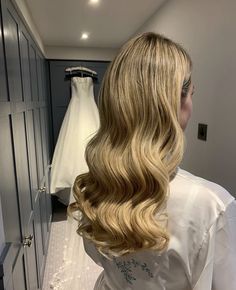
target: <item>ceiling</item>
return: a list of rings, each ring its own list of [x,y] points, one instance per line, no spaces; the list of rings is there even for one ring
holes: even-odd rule
[[[38,1],[32,0],[25,0],[34,22],[45,46],[59,46],[82,47],[88,47],[115,48],[119,47],[130,37],[155,13],[166,0],[100,0],[99,3],[92,5],[89,0],[42,0]],[[82,32],[89,32],[89,38],[85,40],[81,40],[81,36]]]

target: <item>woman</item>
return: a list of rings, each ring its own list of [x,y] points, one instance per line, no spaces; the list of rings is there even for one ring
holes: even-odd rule
[[[191,79],[191,59],[181,46],[162,36],[152,33],[145,33],[128,41],[111,64],[105,76],[100,93],[100,129],[87,146],[86,155],[89,172],[76,178],[74,188],[76,203],[70,207],[82,213],[79,223],[78,233],[83,236],[85,248],[94,261],[104,268],[95,285],[95,289],[124,289],[147,290],[152,289],[185,290],[236,289],[235,275],[236,271],[235,236],[236,220],[235,216],[236,206],[234,199],[226,190],[215,184],[194,176],[178,168],[182,159],[184,144],[183,132],[191,115],[193,87]]]

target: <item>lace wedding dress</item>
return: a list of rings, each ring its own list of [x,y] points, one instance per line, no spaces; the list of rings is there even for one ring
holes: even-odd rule
[[[93,89],[93,83],[92,78],[88,77],[83,78],[77,77],[73,77],[71,82],[72,88],[72,97],[65,116],[62,125],[54,153],[52,165],[51,184],[51,192],[54,193],[62,189],[71,189],[77,175],[88,171],[84,155],[86,145],[90,139],[99,127],[99,118],[97,106],[94,100]],[[76,232],[78,226],[77,221],[68,216],[66,224],[66,239],[60,242],[64,244],[63,263],[53,277],[50,283],[50,289],[59,290],[92,290],[96,280],[103,269],[95,264],[93,260],[87,255],[84,249],[83,240]],[[70,203],[74,201],[72,192],[70,195]]]

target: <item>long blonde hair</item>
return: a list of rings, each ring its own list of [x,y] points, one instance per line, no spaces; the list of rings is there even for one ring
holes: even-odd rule
[[[182,159],[184,143],[183,133],[179,123],[179,116],[183,84],[190,78],[191,68],[191,61],[188,55],[181,46],[162,36],[152,33],[145,33],[128,41],[122,48],[107,70],[100,90],[99,99],[100,129],[86,147],[86,156],[89,172],[78,176],[75,181],[73,189],[76,202],[71,205],[71,210],[78,210],[82,212],[82,217],[79,221],[78,233],[88,239],[93,241],[99,252],[106,256],[119,256],[145,249],[164,251],[168,245],[169,235],[166,227],[158,217],[165,211],[166,202],[168,197],[169,183]]]

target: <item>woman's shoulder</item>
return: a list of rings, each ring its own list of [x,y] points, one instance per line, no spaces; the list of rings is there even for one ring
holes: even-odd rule
[[[170,205],[172,210],[175,205],[181,206],[182,210],[187,210],[185,211],[191,212],[191,215],[199,218],[200,214],[204,219],[209,219],[209,222],[214,220],[218,216],[225,211],[229,204],[233,202],[234,198],[226,189],[219,185],[215,183],[194,175],[186,171],[179,168],[177,174],[174,179],[170,184]]]
[[[189,172],[182,169],[179,169],[177,174],[177,178],[182,186],[184,183],[186,187],[190,189],[193,188],[195,192],[197,191],[199,197],[208,200],[214,201],[219,204],[222,208],[227,207],[234,199],[234,198],[225,188],[218,184],[205,179],[195,175]]]

